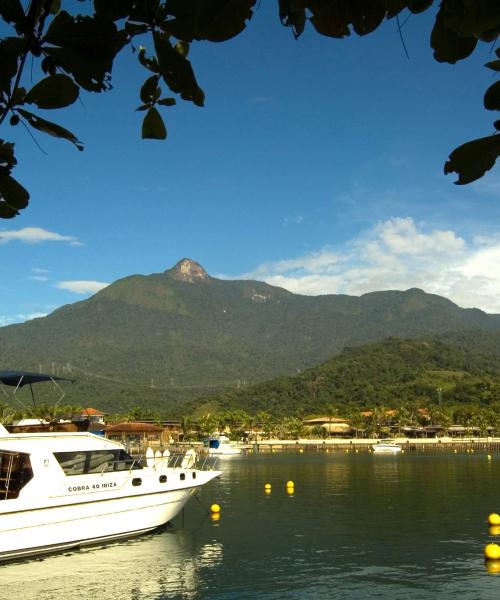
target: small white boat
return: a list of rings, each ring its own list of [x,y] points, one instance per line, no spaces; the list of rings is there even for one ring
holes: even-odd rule
[[[372,449],[374,453],[391,453],[393,454],[401,452],[402,447],[395,442],[395,440],[389,439],[385,439],[378,442],[372,445]]]
[[[154,530],[174,518],[197,489],[219,475],[220,471],[198,469],[195,450],[189,450],[176,465],[168,452],[154,454],[151,450],[147,453],[147,460],[144,466],[128,454],[122,444],[88,432],[56,431],[29,433],[10,433],[0,424],[0,561],[12,560],[117,540]],[[20,386],[30,382],[29,374],[24,373]],[[13,385],[6,377],[2,378],[0,372],[0,383]],[[44,380],[37,374],[37,381]]]
[[[208,451],[209,455],[224,456],[234,456],[242,454],[242,448],[231,442],[228,437],[224,434],[216,434],[218,435],[211,436],[208,441]]]

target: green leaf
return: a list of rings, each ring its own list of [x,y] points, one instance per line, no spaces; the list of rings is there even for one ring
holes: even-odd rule
[[[75,102],[79,95],[79,87],[75,84],[71,78],[64,74],[54,74],[38,82],[27,94],[24,99],[25,103],[36,104],[38,108],[45,109],[51,109],[62,108],[70,105]]]
[[[0,218],[11,218],[19,214],[19,211],[27,206],[29,202],[29,194],[26,189],[13,178],[10,175],[0,174]]]
[[[350,18],[355,32],[359,35],[365,35],[375,30],[381,23],[384,19],[386,14],[385,0],[370,0],[370,2],[360,3],[352,2],[350,8]]]
[[[184,57],[187,58],[189,53],[190,47],[189,43],[182,40],[179,40],[175,45],[174,47],[176,51]]]
[[[464,37],[460,35],[454,30],[447,27],[442,8],[436,17],[433,30],[431,36],[431,46],[434,50],[434,58],[439,62],[445,62],[453,64],[460,60],[465,58],[471,54],[477,45],[477,38],[472,36],[468,37]]]
[[[311,23],[318,33],[331,37],[340,38],[350,35],[350,31],[348,26],[349,22],[347,7],[345,4],[335,5],[331,3],[324,3],[318,2],[311,7],[312,16],[310,19]]]
[[[297,2],[293,0],[279,0],[279,14],[282,24],[287,27],[291,27],[295,38],[297,39],[303,32],[305,27],[306,18],[305,1]]]
[[[434,0],[413,0],[408,3],[408,8],[411,12],[415,14],[423,12],[428,9],[432,5]]]
[[[6,174],[10,174],[11,169],[17,164],[17,161],[14,154],[14,144],[0,139],[0,173]]]
[[[25,17],[23,8],[20,0],[0,0],[0,15],[5,22],[9,23],[21,23]]]
[[[156,53],[162,76],[169,87],[174,93],[179,93],[184,100],[189,100],[199,106],[204,106],[204,93],[198,85],[191,65],[190,61],[176,52],[166,36],[155,31],[153,34]]]
[[[154,73],[160,73],[160,68],[158,62],[155,58],[146,58],[146,49],[141,46],[138,54],[138,59],[141,65],[147,69]]]
[[[489,87],[485,94],[484,99],[484,105],[486,109],[491,110],[500,110],[500,81],[496,81],[493,85]]]
[[[140,92],[140,97],[142,102],[146,103],[155,101],[155,96],[157,92],[158,87],[159,75],[153,75],[146,80],[142,86]]]
[[[52,47],[44,44],[44,52],[53,58],[56,64],[72,75],[78,84],[88,91],[99,92],[110,89],[109,81],[114,58],[127,42],[127,33],[123,30],[118,30],[114,22],[97,17],[91,17],[79,15],[74,17],[62,10],[52,21],[45,36],[45,41],[56,46]]]
[[[83,149],[83,144],[76,137],[73,133],[59,125],[55,124],[25,110],[20,108],[18,110],[19,114],[25,118],[31,126],[38,130],[48,134],[54,137],[65,139],[73,143],[81,152]]]
[[[94,0],[94,6],[96,14],[101,18],[102,18],[114,21],[127,17],[133,5],[133,0]]]
[[[257,0],[169,0],[167,4],[168,12],[173,18],[160,24],[164,31],[183,41],[206,40],[217,42],[225,41],[239,34],[246,26],[248,21],[253,15],[253,7]]]
[[[455,183],[461,185],[470,183],[480,178],[489,170],[494,166],[496,160],[500,154],[500,135],[493,135],[468,142],[455,149],[449,156],[449,160],[445,163],[444,170],[445,174],[456,172],[459,177]]]
[[[172,106],[176,104],[176,99],[171,97],[167,98],[159,99],[158,104],[165,106]]]
[[[50,7],[50,11],[49,9],[50,14],[55,15],[61,10],[61,0],[52,0]]]
[[[142,128],[142,139],[166,139],[167,133],[163,120],[156,108],[150,108],[144,118]]]
[[[125,24],[125,31],[131,36],[139,35],[142,34],[147,33],[149,29],[148,25],[131,23],[128,20]]]
[[[22,39],[10,37],[0,40],[0,92],[4,92],[5,94],[9,95],[11,87],[11,83],[17,72],[19,59],[25,47],[25,43]]]
[[[493,60],[495,61],[491,61],[485,64],[485,66],[495,71],[499,72],[500,70],[500,60]]]

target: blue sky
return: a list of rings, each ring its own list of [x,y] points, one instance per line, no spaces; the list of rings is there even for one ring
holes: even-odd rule
[[[213,277],[255,278],[305,294],[344,293],[357,295],[375,290],[417,287],[446,296],[458,304],[500,313],[500,172],[498,168],[473,185],[457,186],[441,171],[449,153],[462,142],[491,133],[494,115],[482,109],[482,95],[492,80],[492,72],[481,66],[491,58],[492,45],[482,44],[471,58],[454,66],[435,63],[429,44],[432,14],[411,16],[402,29],[410,60],[405,54],[394,19],[371,35],[340,40],[321,37],[309,27],[298,41],[279,22],[275,2],[261,2],[249,27],[239,37],[222,44],[197,43],[189,55],[207,99],[204,109],[183,102],[163,112],[168,130],[166,142],[140,140],[139,88],[147,75],[138,65],[136,56],[126,50],[115,66],[112,93],[94,95],[83,92],[80,101],[66,110],[40,114],[69,128],[86,144],[82,153],[66,142],[35,134],[44,155],[22,127],[2,126],[1,137],[15,142],[19,164],[13,174],[31,191],[31,204],[16,220],[0,221],[0,252],[3,276],[0,285],[0,325],[22,321],[88,297],[101,287],[129,274],[161,272],[185,256],[200,262]]]

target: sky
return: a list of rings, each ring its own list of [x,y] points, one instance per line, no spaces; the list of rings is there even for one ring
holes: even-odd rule
[[[418,288],[447,297],[462,307],[476,307],[490,313],[500,313],[500,166],[472,185],[456,186],[454,175],[444,175],[443,166],[450,152],[465,141],[492,134],[495,115],[483,109],[482,99],[495,74],[482,66],[493,58],[491,44],[480,44],[472,57],[453,66],[434,62],[429,42],[433,14],[401,16],[403,46],[395,19],[387,22],[371,35],[338,40],[319,36],[310,25],[299,41],[280,24],[275,1],[260,2],[248,27],[240,36],[224,43],[194,43],[189,56],[207,100],[203,109],[182,101],[162,111],[169,134],[166,141],[141,140],[140,86],[148,75],[138,64],[137,55],[126,49],[115,65],[112,91],[102,95],[84,92],[72,108],[38,113],[73,131],[86,147],[81,153],[68,143],[34,132],[38,146],[23,127],[3,123],[0,138],[14,142],[19,164],[12,174],[31,192],[30,206],[13,220],[0,220],[0,326],[48,314],[58,307],[84,299],[123,276],[163,272],[185,257],[198,261],[212,276],[229,279],[255,278],[303,294],[361,294],[377,290]],[[29,68],[24,86],[31,87]]]

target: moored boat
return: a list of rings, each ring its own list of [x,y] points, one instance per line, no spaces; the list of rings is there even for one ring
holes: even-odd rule
[[[0,424],[0,561],[17,559],[126,538],[153,530],[165,524],[176,516],[196,490],[218,476],[221,472],[198,466],[198,458],[193,450],[188,450],[182,461],[177,461],[166,452],[150,456],[144,465],[129,455],[122,444],[88,432],[66,431],[11,433]]]
[[[208,441],[208,451],[209,455],[222,456],[236,456],[242,454],[242,448],[231,442],[228,437],[224,434],[216,434],[218,435],[211,436]]]
[[[402,447],[396,443],[394,439],[385,439],[378,442],[372,445],[372,449],[374,453],[393,453],[393,454],[401,452]]]

